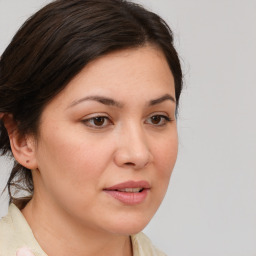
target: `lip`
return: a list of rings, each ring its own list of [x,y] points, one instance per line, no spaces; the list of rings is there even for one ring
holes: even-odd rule
[[[129,188],[143,188],[148,189],[150,188],[150,184],[146,181],[135,181],[129,180],[131,181],[128,181],[121,183],[115,185],[110,187],[105,188],[104,190],[115,190]]]
[[[110,187],[104,188],[106,189],[102,190],[115,199],[125,204],[130,205],[134,205],[142,203],[146,198],[150,189],[150,184],[146,181],[125,181],[127,182],[120,183]],[[117,190],[126,189],[128,188],[140,188],[144,189],[140,192],[129,192],[119,191]]]

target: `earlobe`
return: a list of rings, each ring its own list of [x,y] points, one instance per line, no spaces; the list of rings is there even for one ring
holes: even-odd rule
[[[37,168],[37,164],[35,154],[35,141],[32,135],[24,135],[24,136],[19,133],[16,121],[14,120],[12,115],[10,114],[5,114],[3,118],[3,121],[6,129],[8,133],[11,147],[13,155],[17,162],[18,162],[23,166],[27,168],[32,170]]]

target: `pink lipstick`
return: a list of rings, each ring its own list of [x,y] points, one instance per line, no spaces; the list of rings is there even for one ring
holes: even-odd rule
[[[150,186],[148,182],[146,181],[127,181],[104,189],[104,193],[105,192],[114,198],[125,204],[132,205],[139,204],[143,202],[146,198],[149,190],[150,190]]]

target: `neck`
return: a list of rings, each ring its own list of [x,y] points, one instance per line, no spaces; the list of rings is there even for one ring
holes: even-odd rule
[[[46,254],[50,256],[59,256],[57,255],[66,256],[70,255],[83,256],[92,256],[90,255],[99,256],[107,255],[118,256],[132,256],[132,247],[130,237],[127,235],[120,235],[114,234],[95,228],[82,226],[83,224],[73,220],[68,213],[60,211],[57,207],[49,207],[49,205],[42,205],[42,203],[38,204],[38,200],[35,200],[35,194],[31,200],[22,211],[23,214],[31,228],[36,239]]]

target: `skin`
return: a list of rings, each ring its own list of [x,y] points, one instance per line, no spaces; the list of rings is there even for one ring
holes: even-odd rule
[[[163,199],[167,189],[171,173],[176,160],[178,143],[175,115],[175,92],[173,76],[163,54],[158,48],[148,45],[140,48],[118,51],[101,57],[90,63],[47,105],[42,113],[39,134],[35,139],[32,135],[15,141],[15,135],[11,136],[11,143],[16,159],[24,165],[32,170],[35,189],[33,197],[22,211],[42,249],[50,256],[62,255],[114,255],[133,255],[129,236],[142,230],[152,218]],[[134,205],[128,205],[119,201],[105,192],[104,188],[130,180],[137,181],[145,180],[150,184],[150,188],[144,201]],[[113,99],[116,103],[109,101],[99,102],[94,96]],[[104,118],[94,119],[100,116]]]

